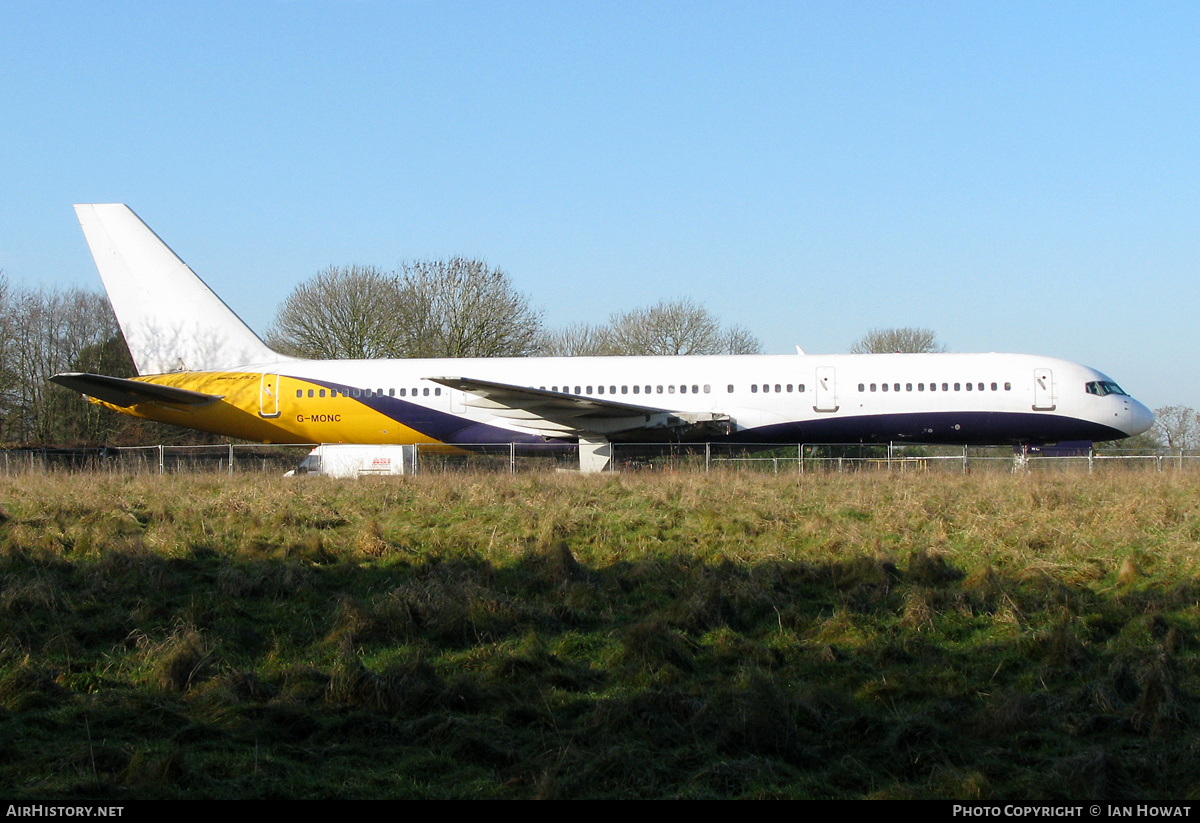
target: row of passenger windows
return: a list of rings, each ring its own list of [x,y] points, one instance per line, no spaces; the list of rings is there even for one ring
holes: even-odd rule
[[[363,397],[385,397],[385,389],[358,389],[340,390],[332,389],[328,390],[328,396],[335,398],[339,396],[356,398]],[[411,396],[441,396],[441,387],[430,388],[426,387],[422,389],[415,388],[411,389]],[[393,397],[399,396],[404,397],[409,396],[409,390],[405,388],[396,389],[392,388],[387,390],[386,396]],[[327,396],[326,389],[307,389],[307,398],[319,397],[323,398]],[[301,398],[305,396],[305,389],[296,389],[296,397]]]
[[[940,384],[940,390],[944,392],[950,391],[952,386],[954,391],[972,391],[977,390],[982,392],[987,390],[989,385],[982,382],[976,383],[962,383],[956,382],[952,384],[944,382]],[[897,383],[890,384],[886,383],[879,384],[869,383],[869,392],[875,392],[879,390],[886,392],[890,391],[900,392],[903,384]],[[939,384],[930,382],[927,389],[932,392],[938,391]],[[926,383],[916,383],[916,391],[922,392],[926,390]],[[910,392],[914,390],[914,383],[905,383],[903,390]],[[999,384],[995,382],[990,382],[990,391],[999,391]],[[858,392],[868,391],[867,384],[858,383]],[[1011,391],[1011,382],[1004,382],[1004,391]]]
[[[711,393],[711,387],[708,383],[704,385],[670,384],[668,385],[623,385],[618,388],[616,385],[583,386],[577,385],[573,387],[566,385],[561,387],[561,393],[609,395],[624,394],[664,394]],[[550,386],[549,391],[560,392],[560,386]],[[547,386],[540,386],[539,390],[546,390]]]
[[[626,385],[592,386],[572,386],[561,386],[562,393],[608,395],[647,394],[688,394],[711,393],[711,385],[690,384],[654,385]],[[750,384],[751,393],[803,393],[807,390],[805,384],[764,384]],[[425,388],[391,388],[386,390],[386,397],[442,396],[441,387]],[[346,390],[328,389],[328,397],[385,397],[385,389],[355,389]],[[986,391],[988,383],[940,383],[940,391],[960,391]],[[894,391],[899,393],[902,389],[902,383],[863,384],[858,383],[858,392]],[[327,397],[327,389],[296,389],[296,398]],[[903,391],[926,391],[926,383],[904,383]],[[939,390],[939,383],[928,383],[928,390],[934,392]],[[993,381],[990,385],[990,391],[999,391],[999,384]],[[728,384],[727,393],[734,393],[734,384]],[[1011,383],[1005,382],[1004,391],[1011,391]],[[549,391],[560,392],[560,386],[551,386]]]
[[[661,384],[657,385],[624,385],[574,386],[565,385],[561,387],[562,393],[587,395],[670,394],[711,394],[711,384]],[[751,384],[750,389],[752,393],[779,393],[806,392],[805,384]],[[441,387],[429,388],[413,388],[410,395],[408,389],[387,389],[386,396],[393,397],[441,396]],[[328,397],[348,396],[353,397],[385,397],[385,389],[373,389],[328,390]],[[296,397],[327,397],[327,389],[296,389]],[[734,393],[735,387],[730,383],[727,387],[727,393]],[[550,391],[559,392],[560,386],[549,386]],[[546,390],[547,386],[539,386],[540,390]]]

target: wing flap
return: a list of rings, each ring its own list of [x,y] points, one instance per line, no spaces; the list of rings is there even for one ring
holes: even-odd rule
[[[615,433],[643,429],[668,429],[683,428],[714,421],[729,422],[728,416],[716,413],[680,412],[662,408],[638,405],[591,396],[581,396],[464,377],[443,376],[426,378],[469,395],[464,401],[465,405],[475,408],[487,409],[490,414],[512,420],[519,426],[543,432],[584,433]]]

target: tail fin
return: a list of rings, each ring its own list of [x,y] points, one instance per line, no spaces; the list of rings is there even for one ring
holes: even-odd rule
[[[211,370],[291,359],[272,351],[205,283],[128,207],[122,204],[83,204],[74,207],[139,374],[154,374],[185,370]]]

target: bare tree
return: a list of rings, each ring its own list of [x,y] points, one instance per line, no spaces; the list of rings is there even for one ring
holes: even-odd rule
[[[737,324],[724,329],[720,354],[759,354],[762,350],[761,344],[757,337],[744,327]]]
[[[594,327],[584,325],[574,326],[547,336],[542,349],[548,354],[585,355],[670,355],[753,354],[762,351],[758,339],[742,326],[723,327],[718,317],[688,298],[671,301],[664,300],[654,305],[612,315],[608,326]]]
[[[393,357],[470,357],[523,356],[533,352],[541,333],[541,317],[513,287],[507,274],[478,260],[455,258],[445,261],[404,262],[399,271],[390,273],[368,266],[330,267],[296,288],[279,309],[267,343],[279,350],[299,356],[322,359],[363,359]]]
[[[563,357],[588,356],[606,356],[614,353],[611,331],[607,326],[596,326],[584,323],[577,323],[560,329],[548,331],[543,334],[538,353],[544,356]]]
[[[1189,407],[1172,405],[1155,409],[1155,422],[1149,433],[1157,439],[1158,443],[1172,450],[1200,448],[1200,414]]]
[[[85,402],[80,396],[49,383],[49,376],[62,371],[92,370],[92,363],[82,356],[90,349],[101,346],[120,333],[106,297],[79,288],[65,289],[10,290],[6,285],[0,299],[0,327],[3,337],[0,347],[0,373],[3,377],[3,391],[0,397],[0,435],[7,442],[46,443],[88,439],[87,425],[98,418],[80,413]]]
[[[923,353],[946,352],[946,346],[938,342],[934,331],[925,328],[906,327],[902,328],[873,329],[850,346],[850,353],[860,354],[865,353]]]
[[[397,277],[375,267],[354,265],[346,267],[330,266],[296,288],[285,300],[277,312],[267,343],[278,350],[298,356],[321,359],[363,359],[394,356],[402,356],[408,337],[405,326],[395,314],[405,308],[403,290]]]
[[[403,263],[398,276],[403,299],[407,303],[405,321],[410,333],[406,356],[435,357],[480,357],[527,356],[536,352],[542,333],[541,313],[530,306],[526,297],[516,291],[506,273],[479,260],[457,257],[444,261],[421,261]]]

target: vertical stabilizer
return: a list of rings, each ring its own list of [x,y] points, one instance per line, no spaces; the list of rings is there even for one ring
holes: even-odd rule
[[[261,340],[130,208],[122,204],[76,204],[75,210],[139,374],[155,374],[185,370],[225,369],[290,359],[271,351]]]

